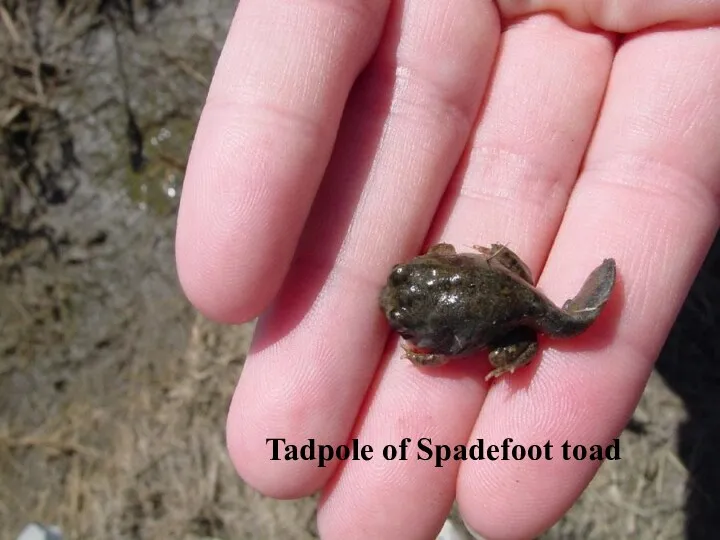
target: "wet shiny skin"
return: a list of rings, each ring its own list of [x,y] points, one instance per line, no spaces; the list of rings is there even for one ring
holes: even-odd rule
[[[486,379],[512,372],[530,361],[538,349],[537,334],[541,333],[556,337],[570,337],[582,333],[597,319],[613,288],[616,274],[615,261],[608,258],[590,274],[579,293],[559,308],[535,287],[531,273],[519,257],[505,246],[494,244],[489,248],[474,245],[475,253],[457,253],[452,245],[443,243],[431,247],[427,253],[393,268],[380,295],[380,305],[392,328],[406,340],[405,356],[417,365],[438,365],[446,363],[451,357],[470,354],[485,348],[489,349],[489,359],[494,368]]]

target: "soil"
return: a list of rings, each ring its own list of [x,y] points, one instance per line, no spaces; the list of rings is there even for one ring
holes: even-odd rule
[[[316,539],[314,498],[279,502],[259,495],[238,478],[228,459],[224,442],[225,413],[252,334],[252,324],[234,327],[216,325],[196,314],[179,289],[175,272],[173,246],[175,215],[189,144],[235,5],[233,1],[0,0],[0,81],[0,376],[0,538],[13,539],[29,521],[59,526],[67,539],[118,538],[241,539],[245,538]],[[720,346],[720,243],[716,242],[669,338],[641,402],[621,438],[622,460],[606,464],[572,510],[543,539],[710,538],[720,527]]]

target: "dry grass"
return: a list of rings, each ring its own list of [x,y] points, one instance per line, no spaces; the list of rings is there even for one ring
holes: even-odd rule
[[[312,538],[313,508],[310,500],[302,505],[267,500],[242,484],[228,460],[222,427],[227,403],[240,369],[251,330],[248,326],[220,329],[198,317],[192,327],[186,352],[178,355],[160,353],[153,357],[137,356],[127,368],[129,372],[115,379],[119,386],[91,389],[85,384],[70,383],[66,398],[56,412],[28,431],[23,424],[22,403],[19,415],[3,425],[0,434],[0,475],[3,479],[1,518],[3,537],[9,537],[30,519],[59,524],[70,538]]]
[[[313,501],[284,503],[266,500],[240,482],[228,460],[223,429],[228,402],[243,362],[251,327],[219,328],[196,316],[179,291],[174,274],[172,244],[174,220],[171,181],[182,168],[196,118],[222,36],[217,27],[230,19],[214,1],[130,14],[127,2],[65,2],[1,2],[0,11],[0,47],[9,52],[0,61],[4,91],[0,94],[0,164],[0,304],[0,538],[13,538],[27,522],[35,520],[60,526],[69,538],[304,538],[313,537]],[[136,163],[133,144],[144,146]],[[153,188],[166,199],[152,199]]]

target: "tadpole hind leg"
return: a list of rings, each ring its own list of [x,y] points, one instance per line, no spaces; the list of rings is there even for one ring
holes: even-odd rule
[[[505,245],[495,243],[489,248],[477,245],[471,247],[489,259],[495,260],[502,265],[533,286],[534,284],[532,273],[522,259]]]
[[[527,327],[520,327],[515,329],[502,338],[494,342],[490,345],[489,360],[494,368],[485,378],[486,381],[492,378],[507,373],[512,373],[517,369],[528,364],[535,355],[538,349],[538,342],[537,333],[534,329]]]

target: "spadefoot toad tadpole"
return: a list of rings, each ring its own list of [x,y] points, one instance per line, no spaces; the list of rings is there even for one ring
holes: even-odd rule
[[[559,308],[535,287],[531,272],[518,256],[503,245],[494,244],[490,247],[472,246],[479,253],[457,253],[453,245],[441,243],[431,247],[427,253],[393,268],[380,295],[380,305],[392,328],[406,340],[404,347],[407,358],[417,365],[440,365],[448,361],[450,357],[470,354],[484,348],[489,348],[489,359],[494,368],[485,379],[509,373],[529,362],[538,349],[537,334],[541,333],[556,337],[570,337],[582,333],[596,320],[609,297],[615,283],[616,267],[614,259],[607,259],[590,274],[578,294]]]

